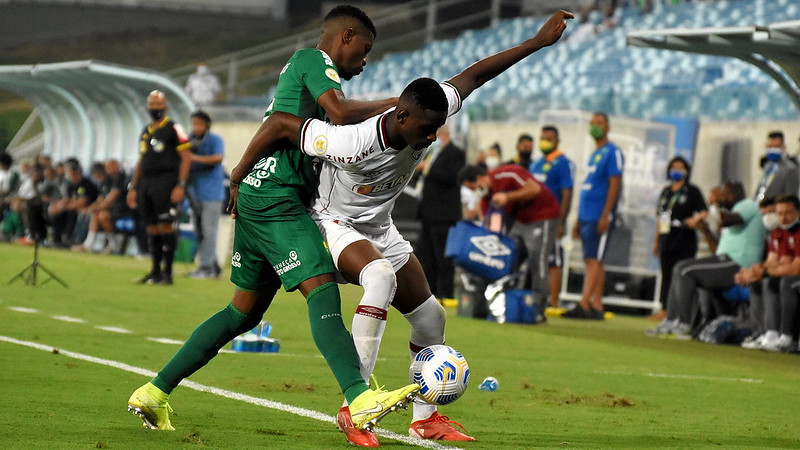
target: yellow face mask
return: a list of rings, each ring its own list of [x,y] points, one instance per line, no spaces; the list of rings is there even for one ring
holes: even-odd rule
[[[547,154],[551,152],[556,149],[556,144],[553,142],[549,140],[544,139],[540,139],[539,144],[539,149],[545,154]]]

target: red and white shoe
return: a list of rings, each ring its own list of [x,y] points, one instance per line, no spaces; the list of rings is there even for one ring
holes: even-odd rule
[[[357,429],[354,424],[351,417],[350,411],[348,406],[344,406],[339,411],[337,415],[337,427],[345,436],[352,445],[363,447],[379,447],[380,445],[376,433],[363,429]]]
[[[455,428],[452,424],[456,425],[466,432],[466,430],[460,423],[450,420],[449,417],[434,412],[432,416],[427,419],[412,422],[409,429],[409,436],[426,439],[452,441],[475,441],[476,439],[463,433]]]

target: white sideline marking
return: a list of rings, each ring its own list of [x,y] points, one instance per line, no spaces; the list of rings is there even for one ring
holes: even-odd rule
[[[147,340],[150,341],[165,344],[169,344],[180,345],[184,344],[184,341],[166,338],[147,337]]]
[[[194,390],[248,403],[255,405],[290,413],[328,423],[336,424],[335,417],[316,411],[235,392],[186,380],[183,380],[180,385]],[[69,351],[33,342],[20,340],[0,335],[0,341],[23,346],[52,353],[54,352],[67,357],[115,368],[132,373],[152,378],[157,374],[152,371],[120,362]],[[403,435],[379,428],[376,433],[384,437],[425,448],[435,449],[462,450],[457,447],[446,446],[435,442]]]
[[[75,323],[84,323],[86,322],[82,319],[78,318],[69,316],[57,315],[52,315],[51,318],[62,321],[66,322]]]
[[[19,307],[8,307],[8,309],[14,311],[18,312],[34,314],[39,313],[39,310],[33,308]]]
[[[93,328],[105,331],[117,333],[122,334],[129,334],[133,333],[129,330],[123,328],[110,326],[96,326]]]
[[[703,376],[678,374],[671,374],[647,372],[638,373],[636,372],[626,372],[604,371],[595,371],[596,374],[613,375],[644,376],[648,377],[661,378],[686,379],[691,380],[722,381],[730,381],[746,383],[752,383],[756,384],[763,383],[764,379],[762,379],[727,377]]]

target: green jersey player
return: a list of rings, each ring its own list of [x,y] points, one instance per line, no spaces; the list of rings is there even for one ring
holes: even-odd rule
[[[260,161],[242,182],[236,217],[231,279],[236,287],[232,301],[228,306],[201,324],[177,353],[154,379],[134,392],[128,403],[128,409],[141,417],[150,429],[170,430],[168,396],[181,381],[206,364],[229,341],[258,324],[281,284],[288,291],[299,289],[307,300],[313,338],[335,376],[346,398],[350,401],[353,420],[357,428],[370,428],[395,407],[407,403],[420,387],[413,384],[391,392],[369,390],[359,371],[359,360],[351,337],[342,321],[339,292],[333,274],[335,270],[318,228],[306,212],[306,204],[316,183],[316,177],[311,159],[287,146],[276,150],[271,156]],[[396,103],[396,99],[368,102],[346,100],[341,92],[340,77],[348,80],[362,71],[376,34],[375,28],[368,16],[353,6],[337,6],[325,17],[318,48],[301,50],[295,53],[281,72],[275,97],[266,114],[281,111],[309,118],[329,119],[337,123],[357,122],[387,109]],[[259,141],[260,129],[252,141]]]

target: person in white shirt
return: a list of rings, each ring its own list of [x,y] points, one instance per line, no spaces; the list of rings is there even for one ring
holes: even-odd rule
[[[361,362],[362,375],[366,380],[372,374],[390,305],[402,313],[411,325],[410,350],[412,359],[424,347],[444,343],[445,311],[432,294],[420,265],[410,244],[401,236],[392,222],[391,213],[395,201],[408,183],[418,163],[425,158],[428,148],[436,139],[437,130],[461,108],[461,101],[482,85],[527,56],[559,39],[572,15],[564,10],[553,15],[534,37],[519,45],[479,61],[448,81],[440,84],[430,78],[419,78],[408,85],[399,98],[396,108],[357,124],[338,126],[314,119],[305,120],[296,116],[280,112],[273,113],[263,124],[231,175],[231,180],[241,180],[274,142],[285,139],[298,144],[301,151],[324,160],[316,198],[310,211],[327,241],[336,267],[345,280],[363,286],[364,292],[353,321],[352,332]],[[469,436],[456,430],[446,416],[438,415],[435,405],[414,401],[414,415],[409,434],[416,437],[450,440],[475,440]],[[229,212],[235,214],[238,191],[232,187]]]
[[[197,65],[197,71],[188,77],[185,87],[185,91],[189,97],[193,100],[198,107],[206,107],[215,103],[217,97],[221,91],[221,87],[218,78],[210,70],[207,64],[201,63]]]

